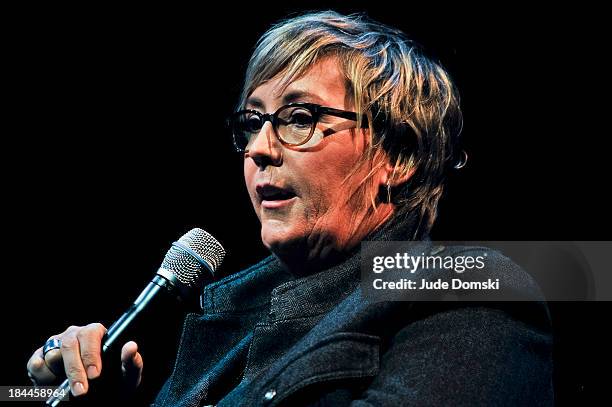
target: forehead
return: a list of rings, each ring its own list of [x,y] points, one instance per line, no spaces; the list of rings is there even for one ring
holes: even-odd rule
[[[346,80],[340,69],[337,59],[330,57],[313,64],[304,74],[284,86],[286,81],[284,72],[265,82],[256,88],[246,100],[246,107],[262,108],[272,110],[289,103],[296,102],[309,102],[342,109],[346,108],[345,104],[346,94]]]

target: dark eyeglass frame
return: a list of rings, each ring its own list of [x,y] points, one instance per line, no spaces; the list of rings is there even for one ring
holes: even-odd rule
[[[326,115],[343,118],[354,121],[358,120],[358,114],[354,112],[342,110],[311,103],[297,102],[282,106],[273,113],[262,113],[256,110],[250,109],[241,110],[234,113],[227,119],[227,124],[232,131],[233,141],[237,152],[244,153],[246,150],[238,146],[235,128],[236,122],[240,116],[249,113],[253,114],[259,117],[262,123],[262,128],[266,121],[271,121],[276,138],[285,146],[297,147],[305,144],[311,139],[321,116]],[[278,131],[279,115],[283,110],[296,107],[308,110],[312,115],[313,121],[309,135],[301,143],[291,143],[282,139]],[[367,116],[362,115],[362,127],[367,127],[368,123]],[[328,134],[323,133],[325,137],[334,133],[333,132]]]

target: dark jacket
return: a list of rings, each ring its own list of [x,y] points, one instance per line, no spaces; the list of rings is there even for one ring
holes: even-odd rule
[[[155,406],[194,406],[211,404],[220,406],[297,405],[337,406],[462,405],[552,405],[552,344],[549,317],[545,304],[537,301],[512,303],[474,302],[373,301],[364,297],[359,283],[360,257],[358,252],[336,267],[297,279],[285,271],[273,256],[252,267],[207,286],[203,294],[203,314],[189,314],[186,318],[174,371],[158,395]],[[521,269],[498,252],[489,251],[489,259],[502,276],[520,274],[519,280],[526,280]],[[392,234],[382,234],[381,239],[398,239]]]

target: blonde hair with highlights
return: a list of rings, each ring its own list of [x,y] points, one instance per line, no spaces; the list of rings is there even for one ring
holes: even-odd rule
[[[370,165],[369,175],[363,181],[364,185],[385,162],[375,157],[386,156],[394,167],[390,185],[409,176],[408,180],[397,187],[387,189],[387,198],[396,204],[398,216],[416,215],[418,222],[414,237],[430,230],[436,217],[438,203],[443,191],[445,175],[455,156],[455,148],[462,124],[458,93],[448,73],[440,64],[426,56],[418,45],[411,41],[400,31],[374,21],[363,15],[343,15],[333,11],[309,13],[284,20],[271,27],[259,40],[249,62],[239,106],[243,108],[249,95],[259,86],[278,75],[282,76],[281,87],[287,86],[323,58],[336,57],[346,79],[347,93],[352,100],[356,112],[366,115],[371,137],[368,150],[360,164]],[[376,196],[358,197],[375,208]]]

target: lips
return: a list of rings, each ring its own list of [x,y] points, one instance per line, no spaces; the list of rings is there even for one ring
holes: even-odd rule
[[[260,201],[264,207],[271,208],[276,208],[288,203],[297,196],[291,188],[278,186],[270,184],[258,184],[256,187],[256,192]]]

